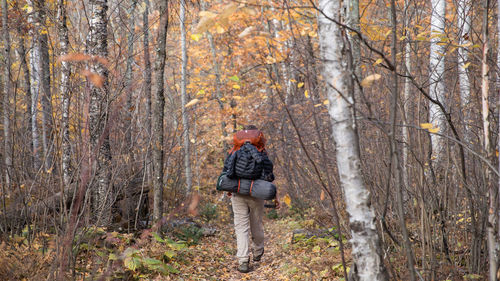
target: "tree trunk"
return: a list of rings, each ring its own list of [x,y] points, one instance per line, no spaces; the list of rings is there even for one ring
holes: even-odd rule
[[[188,97],[186,92],[187,78],[187,64],[188,60],[187,55],[186,43],[185,16],[186,4],[185,0],[180,0],[180,21],[181,43],[181,49],[182,55],[181,59],[182,63],[181,76],[181,97],[183,132],[184,160],[186,183],[186,188],[187,194],[191,193],[192,185],[192,177],[190,155],[189,122],[188,113],[185,106],[187,102]]]
[[[37,9],[39,14],[39,20],[40,18],[38,35],[39,47],[39,56],[40,54],[39,63],[39,77],[41,94],[40,98],[42,107],[42,142],[44,157],[44,167],[45,171],[49,171],[52,167],[53,141],[53,136],[52,123],[53,125],[52,114],[50,76],[50,67],[48,41],[48,29],[46,25],[45,6],[45,1],[43,0],[35,1],[38,5]]]
[[[151,139],[152,135],[151,126],[151,107],[152,79],[151,64],[149,48],[149,23],[148,18],[149,16],[150,4],[149,0],[145,0],[145,8],[143,14],[143,46],[144,68],[144,93],[146,101],[145,116],[146,118],[145,123],[147,143],[148,147],[146,157],[144,163],[148,181],[151,179],[151,148]]]
[[[33,12],[29,14],[28,21],[33,27],[29,30],[32,40],[32,45],[30,55],[30,71],[31,99],[31,127],[33,154],[33,169],[38,170],[41,164],[39,144],[38,113],[38,99],[40,91],[40,62],[39,64],[40,56],[40,46],[38,38],[40,21],[38,12],[33,1],[32,0],[28,2]]]
[[[132,126],[133,112],[133,91],[131,86],[133,77],[133,73],[132,64],[134,60],[134,48],[135,20],[135,11],[137,0],[132,0],[132,1],[128,15],[130,17],[129,22],[129,26],[128,28],[129,32],[127,36],[127,57],[125,74],[123,86],[127,96],[127,107],[125,120],[126,124],[124,128],[125,128],[126,132],[125,137],[126,148],[129,153],[130,158],[127,160],[132,162],[133,152]]]
[[[487,159],[493,159],[493,155],[490,140],[490,120],[489,111],[490,111],[488,97],[489,99],[489,67],[488,63],[489,45],[488,15],[489,11],[489,0],[484,0],[484,9],[482,29],[483,29],[482,36],[483,46],[481,76],[482,85],[481,89],[482,97],[483,141],[483,148]],[[488,256],[489,268],[489,281],[497,281],[497,268],[498,266],[497,251],[496,215],[498,209],[495,186],[489,181],[492,177],[490,170],[491,169],[485,168],[486,176],[486,182],[488,190],[488,198],[489,208],[488,212],[487,235]]]
[[[61,124],[61,145],[62,149],[61,154],[61,167],[63,179],[63,183],[66,188],[69,188],[71,181],[72,170],[71,165],[71,143],[69,129],[70,101],[70,78],[71,72],[70,63],[66,61],[62,61],[61,64],[60,90],[62,111]],[[58,27],[60,51],[60,56],[68,54],[69,45],[69,41],[67,23],[66,4],[64,0],[58,0]]]
[[[471,103],[470,92],[471,92],[468,74],[468,69],[466,65],[468,58],[468,46],[471,26],[471,15],[470,17],[471,4],[470,0],[462,0],[458,2],[457,9],[458,27],[460,31],[458,43],[460,47],[458,49],[458,75],[460,90],[460,94],[464,123],[464,129],[463,138],[465,143],[470,144],[470,139],[469,124],[472,122],[471,117],[471,108],[470,101]]]
[[[152,120],[152,127],[153,141],[152,145],[153,159],[153,184],[154,192],[153,215],[153,220],[157,221],[161,219],[163,212],[163,132],[164,110],[165,101],[164,96],[164,73],[166,54],[166,40],[168,24],[168,4],[167,0],[163,0],[159,3],[160,13],[160,24],[158,28],[158,35],[156,45],[157,54],[155,67],[156,85],[154,100]]]
[[[444,60],[445,46],[438,44],[441,40],[441,36],[436,35],[445,35],[445,10],[446,0],[431,0],[432,9],[431,18],[430,60],[429,67],[429,77],[430,88],[429,93],[430,97],[444,104],[445,97],[444,70]],[[429,121],[435,128],[439,128],[439,133],[444,133],[446,125],[446,118],[439,106],[429,101]],[[435,134],[431,134],[432,152],[431,161],[438,164],[444,152],[444,139]]]
[[[403,93],[402,108],[402,120],[403,124],[402,129],[402,140],[403,144],[402,149],[402,174],[404,186],[406,189],[403,193],[403,200],[405,203],[408,199],[408,191],[410,187],[409,175],[409,171],[408,154],[409,156],[408,148],[410,145],[410,139],[408,127],[408,114],[407,110],[410,108],[409,103],[411,103],[412,98],[411,95],[411,82],[410,78],[405,78],[403,87],[404,87]],[[411,76],[411,46],[408,29],[409,29],[410,17],[408,12],[409,8],[409,1],[405,0],[404,14],[405,28],[404,34],[407,37],[404,41],[404,72],[407,76]]]
[[[6,0],[1,0],[2,16],[2,31],[4,48],[3,49],[4,77],[3,106],[2,105],[3,113],[3,122],[4,144],[4,152],[5,174],[5,182],[8,188],[10,186],[12,177],[12,146],[10,126],[10,111],[11,83],[11,46],[8,22],[8,5]]]
[[[392,92],[391,107],[391,125],[390,138],[391,160],[392,161],[391,166],[394,178],[394,183],[396,188],[397,208],[400,226],[402,231],[404,247],[406,252],[407,265],[411,281],[415,281],[416,279],[414,264],[415,264],[411,243],[409,239],[408,231],[406,226],[404,209],[403,194],[404,187],[403,184],[403,176],[400,165],[398,149],[396,141],[396,136],[397,130],[396,126],[397,116],[397,104],[399,97],[399,90],[397,68],[397,61],[396,57],[397,51],[397,28],[396,7],[395,0],[391,0],[391,21],[392,26],[391,43],[391,58],[394,68],[392,74],[392,83],[391,88]]]
[[[18,49],[17,51],[20,63],[20,66],[23,72],[24,80],[25,104],[26,108],[24,118],[26,121],[25,133],[23,135],[27,141],[28,147],[27,151],[29,152],[28,156],[28,160],[25,162],[27,167],[33,167],[33,145],[31,129],[32,129],[32,109],[31,105],[32,101],[31,88],[30,77],[30,73],[27,62],[26,57],[27,52],[25,47],[24,36],[19,36]],[[19,34],[23,34],[22,28],[18,24],[17,30]]]
[[[109,118],[110,100],[109,95],[108,72],[107,68],[102,63],[95,61],[89,65],[90,71],[100,76],[103,80],[103,85],[90,84],[89,125],[91,153],[95,153],[91,156],[95,178],[91,187],[91,191],[93,195],[93,213],[97,215],[96,219],[98,225],[108,225],[111,221],[111,208],[113,191],[111,181],[111,152],[109,138],[109,130],[108,126]],[[108,5],[107,0],[91,0],[90,3],[91,16],[90,21],[89,32],[86,43],[87,52],[91,55],[107,58],[108,54],[107,45],[107,15]]]
[[[329,106],[329,111],[332,122],[333,136],[336,146],[338,170],[342,187],[345,193],[346,207],[349,217],[352,237],[351,241],[352,247],[352,255],[355,265],[352,270],[355,277],[360,280],[387,280],[387,276],[381,255],[380,243],[375,224],[375,215],[370,202],[370,194],[363,181],[361,171],[358,147],[358,137],[353,127],[352,101],[343,98],[353,91],[352,82],[352,77],[347,70],[345,61],[343,61],[344,54],[343,41],[340,28],[327,18],[339,20],[340,14],[341,1],[320,0],[319,5],[322,11],[319,15],[318,25],[321,50],[321,57],[324,62],[323,76],[326,82],[326,90],[330,101]]]

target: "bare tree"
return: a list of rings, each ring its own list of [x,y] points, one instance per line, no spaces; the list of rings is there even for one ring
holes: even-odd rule
[[[156,221],[162,218],[163,210],[163,153],[164,149],[163,138],[164,108],[165,104],[164,93],[164,74],[166,54],[166,40],[168,24],[168,0],[163,0],[159,2],[160,22],[156,45],[156,55],[157,53],[155,68],[155,85],[156,87],[153,101],[152,122],[152,130],[153,138],[152,145],[153,159],[152,159],[154,199],[153,208],[153,219]]]
[[[70,78],[71,72],[70,63],[66,61],[61,61],[60,88],[62,112],[61,123],[61,145],[62,149],[61,158],[61,166],[63,179],[63,183],[66,188],[70,186],[72,173],[71,164],[71,143],[69,129],[70,101]],[[69,41],[67,23],[66,5],[64,0],[58,0],[58,26],[60,51],[60,55],[68,54],[69,45]]]
[[[444,59],[445,47],[440,42],[445,33],[445,22],[446,0],[432,0],[431,3],[432,7],[431,16],[431,41],[430,46],[429,77],[430,88],[429,93],[430,97],[444,104],[445,97],[444,70]],[[433,127],[438,128],[441,133],[445,131],[446,123],[446,119],[444,113],[438,105],[432,102],[429,102],[429,122],[432,123]],[[444,151],[444,139],[435,134],[431,134],[432,152],[431,159],[435,162],[439,162]]]
[[[90,71],[98,75],[102,81],[102,85],[90,83],[89,126],[91,153],[94,153],[91,158],[95,159],[93,165],[95,177],[91,189],[93,196],[93,203],[94,213],[99,224],[106,225],[110,223],[111,219],[111,198],[112,194],[111,171],[111,152],[109,138],[109,115],[110,105],[108,77],[108,70],[104,64],[102,59],[95,60],[89,64]],[[89,32],[86,43],[87,53],[92,56],[97,56],[101,58],[107,58],[108,54],[107,45],[107,15],[108,5],[107,0],[90,0],[90,21]]]
[[[11,184],[12,170],[12,147],[10,123],[10,116],[11,78],[11,46],[8,22],[8,5],[6,0],[1,0],[2,16],[2,34],[4,47],[3,50],[4,78],[3,93],[3,104],[2,108],[3,112],[3,122],[4,144],[4,161],[6,169],[5,170],[5,182],[8,188]]]
[[[361,172],[358,144],[358,136],[353,128],[352,93],[352,79],[344,59],[345,55],[344,40],[342,36],[340,27],[330,19],[340,19],[340,12],[341,2],[332,0],[320,0],[319,5],[321,11],[318,20],[321,57],[324,62],[323,76],[325,80],[327,94],[330,102],[329,111],[332,122],[333,135],[336,145],[337,166],[342,187],[345,193],[346,207],[348,213],[351,230],[352,255],[355,265],[353,269],[354,279],[365,280],[388,280],[381,255],[381,251],[379,239],[375,225],[375,215],[370,203],[370,193],[365,186]]]
[[[32,27],[29,32],[32,39],[32,43],[30,55],[30,74],[31,96],[31,125],[33,157],[33,166],[35,170],[39,168],[41,164],[40,159],[39,139],[38,116],[38,103],[40,91],[40,63],[39,63],[41,51],[40,50],[40,44],[38,38],[40,22],[39,13],[35,6],[35,1],[30,0],[28,2],[31,12],[28,17],[28,22],[31,23]]]
[[[183,128],[184,161],[187,193],[190,194],[192,187],[192,177],[190,155],[189,122],[188,113],[186,108],[187,100],[186,86],[187,84],[187,65],[188,61],[186,43],[186,35],[185,24],[186,20],[185,16],[186,6],[186,2],[182,0],[180,2],[180,20],[181,42],[181,50],[182,54],[181,59],[182,66],[181,71],[181,108]]]

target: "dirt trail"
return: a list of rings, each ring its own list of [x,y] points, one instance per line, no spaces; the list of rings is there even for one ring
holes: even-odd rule
[[[257,262],[250,261],[251,272],[244,274],[237,271],[236,244],[232,222],[227,218],[227,223],[223,225],[216,236],[203,239],[192,251],[193,258],[191,265],[190,273],[180,276],[175,280],[226,280],[230,281],[245,280],[343,280],[338,273],[340,269],[336,269],[340,261],[340,255],[337,248],[327,244],[323,241],[317,241],[291,244],[293,228],[297,228],[297,223],[291,220],[273,220],[265,219],[264,224],[266,236],[265,253],[261,261]]]

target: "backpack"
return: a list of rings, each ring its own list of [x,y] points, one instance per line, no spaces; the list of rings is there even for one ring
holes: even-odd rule
[[[247,141],[239,150],[235,152],[234,170],[236,178],[253,180],[258,179],[261,177],[263,170],[263,158],[261,154],[254,145]]]
[[[262,132],[258,130],[243,130],[237,132],[233,137],[233,143],[234,145],[228,157],[224,163],[224,167],[223,171],[226,172],[227,177],[231,179],[248,179],[252,180],[261,179],[268,181],[274,181],[274,175],[272,174],[273,168],[273,164],[269,159],[265,150],[265,143],[266,141]]]

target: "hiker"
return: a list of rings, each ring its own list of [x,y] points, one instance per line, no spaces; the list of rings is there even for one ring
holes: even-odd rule
[[[249,250],[250,232],[252,237],[253,261],[260,261],[264,253],[264,230],[263,226],[264,200],[252,197],[248,195],[234,194],[228,193],[231,197],[232,207],[234,215],[234,222],[237,244],[238,271],[245,273],[250,272],[249,263],[250,259]],[[247,178],[253,180],[260,179],[271,182],[274,180],[273,165],[267,155],[265,148],[265,139],[262,133],[253,125],[248,125],[241,131],[237,132],[234,136],[234,146],[224,163],[224,167],[223,172],[229,172],[233,177],[240,178]],[[249,157],[258,158],[257,164],[250,166],[241,163]],[[275,199],[275,207],[279,209],[279,202]],[[237,154],[239,159],[234,159],[238,150],[243,150]],[[245,158],[246,153],[252,154]]]

